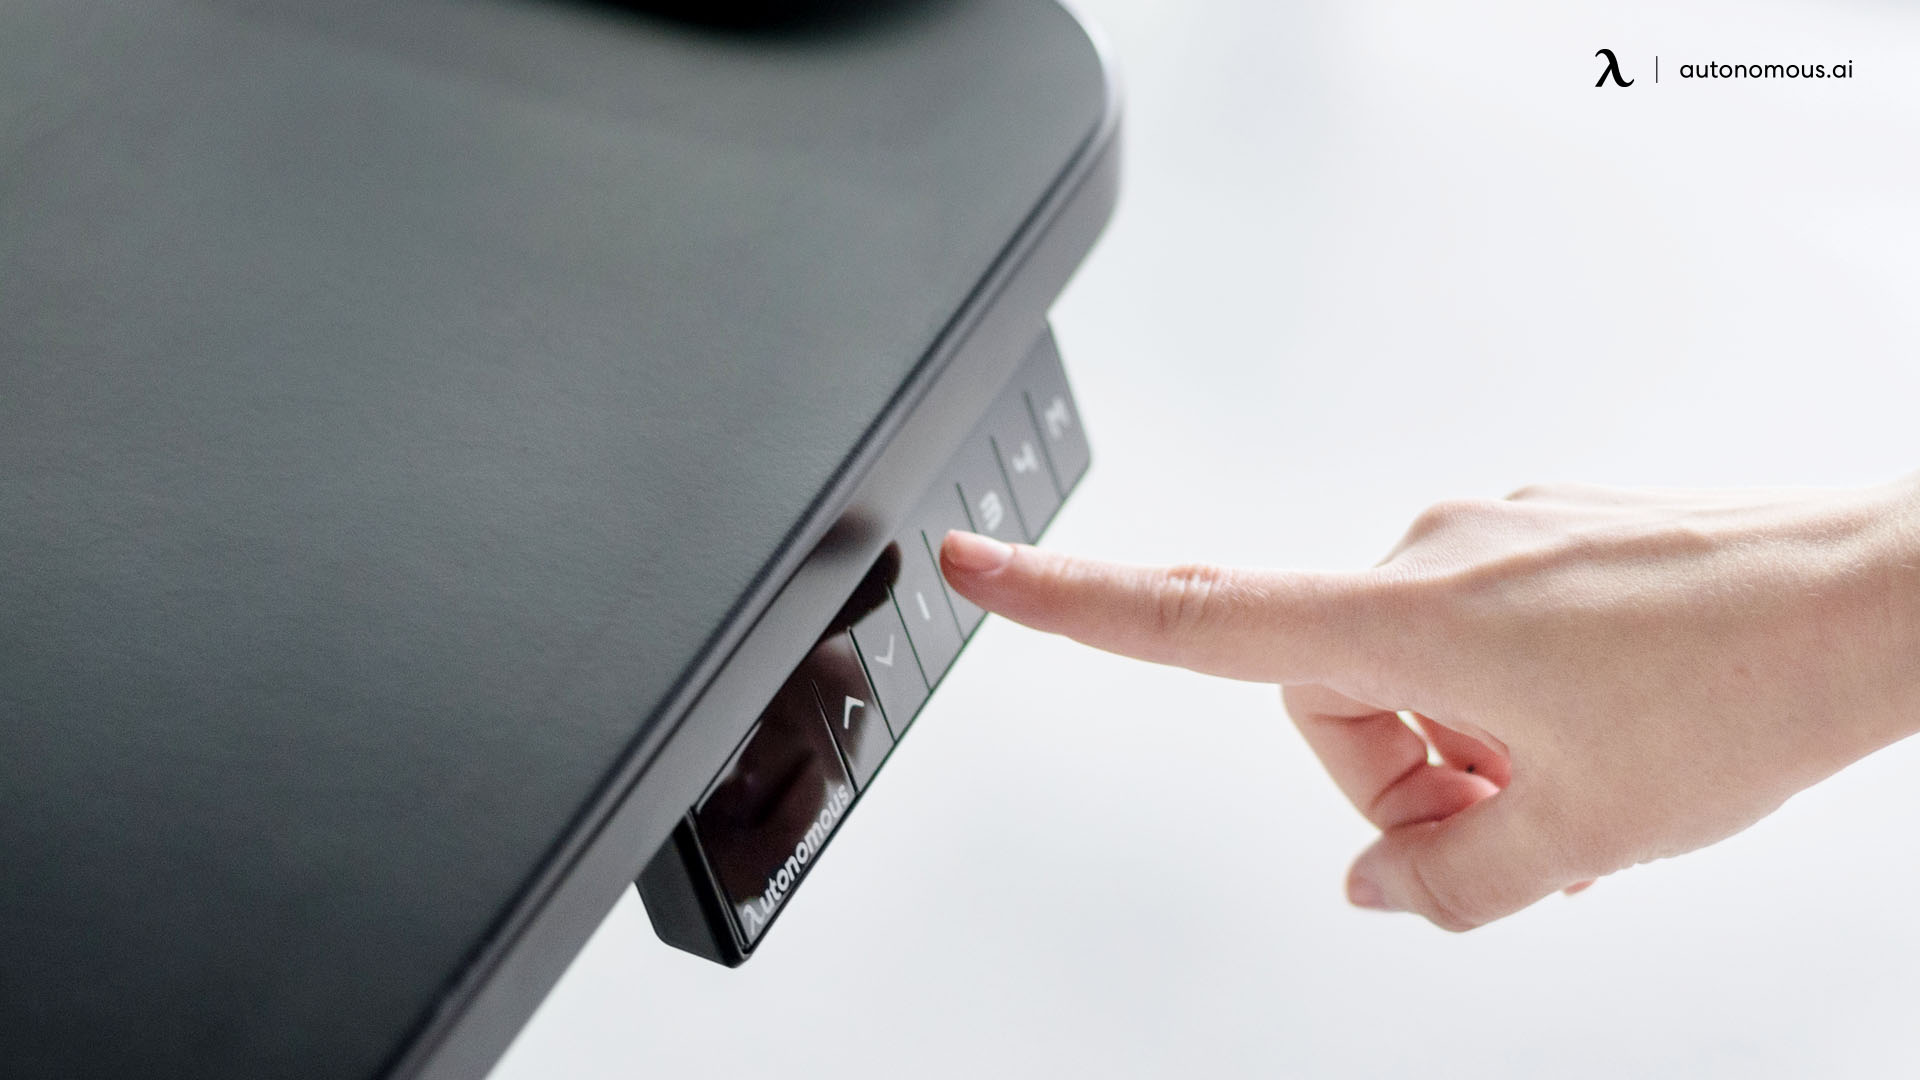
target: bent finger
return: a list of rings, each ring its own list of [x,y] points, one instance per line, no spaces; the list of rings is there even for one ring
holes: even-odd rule
[[[1511,763],[1504,749],[1420,713],[1414,713],[1413,718],[1428,742],[1447,765],[1464,772],[1484,777],[1496,787],[1505,787],[1511,778]]]
[[[1283,700],[1306,742],[1350,801],[1373,825],[1384,830],[1447,817],[1498,791],[1495,781],[1447,764],[1430,764],[1428,744],[1392,710],[1382,709],[1321,686],[1292,686],[1283,689]]]

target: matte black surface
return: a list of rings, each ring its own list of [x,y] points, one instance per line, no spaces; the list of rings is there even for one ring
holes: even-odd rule
[[[0,668],[1,1035],[9,1075],[368,1076],[401,1057],[693,667],[766,573],[1097,122],[1106,102],[1097,60],[1067,16],[1047,3],[1001,0],[898,6],[824,33],[738,38],[650,21],[614,6],[489,2],[103,4],[43,0],[0,7]]]

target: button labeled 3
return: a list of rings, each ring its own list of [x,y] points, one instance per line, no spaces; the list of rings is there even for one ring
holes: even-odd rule
[[[953,471],[974,531],[1007,541],[1026,542],[1030,538],[1010,504],[1011,498],[988,431],[982,428],[969,439],[954,462]]]

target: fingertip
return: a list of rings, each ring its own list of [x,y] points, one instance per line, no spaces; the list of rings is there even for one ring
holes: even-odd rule
[[[1004,568],[1013,557],[1013,549],[1010,545],[983,535],[959,530],[950,530],[942,541],[940,552],[943,571],[968,575],[990,574]]]
[[[1359,908],[1381,911],[1393,911],[1398,909],[1391,906],[1382,887],[1357,864],[1350,870],[1346,883],[1346,894],[1350,903]]]

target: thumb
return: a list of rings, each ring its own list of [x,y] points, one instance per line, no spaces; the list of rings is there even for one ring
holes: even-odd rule
[[[1348,898],[1359,907],[1418,913],[1445,930],[1465,931],[1509,915],[1578,880],[1582,875],[1563,872],[1553,854],[1557,847],[1549,830],[1540,827],[1523,792],[1510,788],[1446,818],[1390,828],[1354,863],[1347,881]]]
[[[1401,623],[1381,616],[1371,578],[1363,574],[1334,574],[1231,568],[1197,564],[1164,568],[1130,566],[1071,556],[1025,545],[1010,545],[971,533],[951,532],[940,547],[941,568],[950,585],[973,603],[1036,629],[1059,633],[1106,651],[1232,678],[1279,683],[1317,683],[1371,668],[1378,657],[1398,652],[1386,638],[1402,635]]]

